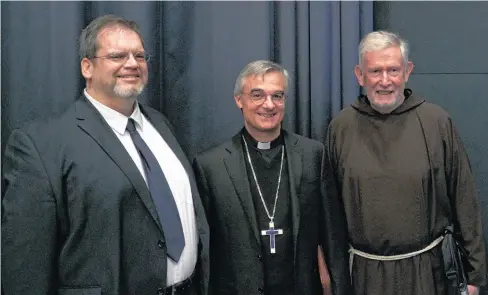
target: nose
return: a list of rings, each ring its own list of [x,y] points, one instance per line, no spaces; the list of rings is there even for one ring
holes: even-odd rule
[[[264,107],[269,108],[267,109],[274,108],[275,106],[275,104],[273,100],[272,101],[272,96],[271,94],[267,94],[265,100],[263,104]]]
[[[129,67],[137,67],[138,65],[138,63],[135,58],[133,54],[131,53],[130,52],[127,60],[124,65],[124,66]]]
[[[387,71],[383,71],[382,73],[381,82],[382,84],[387,85],[390,83],[390,79],[389,75]]]

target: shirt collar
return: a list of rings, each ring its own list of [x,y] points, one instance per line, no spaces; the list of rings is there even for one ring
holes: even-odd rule
[[[85,88],[84,94],[87,98],[95,107],[109,125],[109,126],[122,136],[125,132],[129,117],[132,118],[140,129],[143,130],[143,125],[142,114],[140,110],[137,100],[135,106],[133,113],[128,117],[120,113],[101,103],[89,95]]]
[[[284,143],[284,140],[282,135],[283,133],[281,129],[280,132],[279,136],[270,142],[259,142],[251,136],[245,127],[243,127],[242,132],[246,139],[246,142],[253,148],[261,150],[266,150],[273,149],[278,146]]]

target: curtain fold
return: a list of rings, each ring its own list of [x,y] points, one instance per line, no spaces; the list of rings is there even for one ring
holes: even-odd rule
[[[356,2],[352,1],[338,2],[280,2],[276,5],[277,17],[276,24],[283,29],[279,31],[279,42],[272,45],[276,48],[280,48],[276,60],[292,72],[292,83],[290,87],[290,99],[287,103],[287,115],[285,119],[285,127],[305,136],[323,141],[325,137],[326,128],[332,117],[340,111],[343,107],[348,105],[358,96],[360,89],[353,72],[354,67],[358,60],[357,48],[362,37],[373,30],[373,2]]]
[[[174,126],[182,146],[190,157],[229,138],[243,126],[242,115],[235,105],[233,94],[235,80],[240,70],[252,60],[267,59],[280,63],[289,70],[291,77],[284,127],[291,131],[323,141],[328,121],[343,107],[353,101],[360,91],[353,74],[353,68],[357,62],[357,48],[360,38],[373,29],[373,2],[288,2],[242,2],[136,1],[100,1],[86,2],[2,2],[1,34],[2,38],[2,89],[2,152],[11,130],[30,120],[40,119],[60,113],[79,97],[84,87],[84,81],[80,73],[78,54],[78,38],[82,29],[95,17],[110,13],[134,20],[140,25],[146,49],[152,56],[149,66],[149,83],[140,100],[163,112]]]

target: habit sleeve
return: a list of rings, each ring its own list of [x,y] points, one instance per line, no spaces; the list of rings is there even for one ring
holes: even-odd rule
[[[323,204],[325,220],[325,227],[327,234],[327,238],[324,245],[325,258],[329,271],[331,282],[331,288],[334,295],[345,295],[352,294],[352,290],[348,266],[348,239],[346,218],[343,207],[336,178],[334,174],[334,168],[329,151],[329,145],[327,140],[324,150],[322,165],[322,186]]]
[[[483,237],[482,222],[478,201],[476,197],[474,181],[469,161],[465,150],[455,127],[450,119],[446,123],[444,140],[446,173],[448,194],[455,220],[455,226],[460,232],[462,242],[469,255],[469,262],[473,269],[468,272],[468,283],[471,285],[481,286],[486,284],[486,264],[485,249]]]

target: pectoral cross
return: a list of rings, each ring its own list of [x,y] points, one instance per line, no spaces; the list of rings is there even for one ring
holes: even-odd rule
[[[269,229],[261,231],[261,235],[264,236],[266,235],[270,237],[270,253],[274,254],[275,252],[276,254],[275,240],[275,236],[283,234],[283,230],[281,229],[275,229],[274,227],[274,223],[272,220],[269,224]]]

